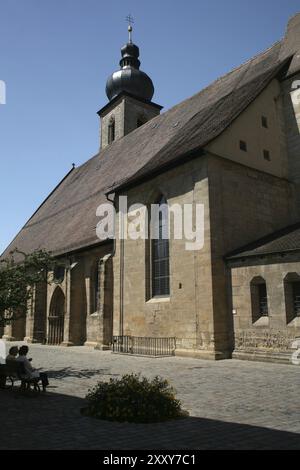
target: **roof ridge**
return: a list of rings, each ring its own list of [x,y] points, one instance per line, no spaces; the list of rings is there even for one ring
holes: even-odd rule
[[[275,48],[275,46],[281,44],[283,39],[279,40],[274,43],[266,49],[256,54],[252,57],[248,59],[244,62],[238,66],[233,68],[230,72],[228,72],[221,76],[212,83],[214,83],[219,80],[220,80],[225,77],[236,71],[240,69],[246,65],[249,64],[259,57],[264,55],[268,53],[271,49]]]
[[[250,65],[253,61],[257,59],[257,58],[266,54],[276,46],[282,43],[282,39],[277,41],[270,46],[266,49],[261,52],[257,53],[256,55],[249,59],[248,59],[244,62],[238,66],[225,73],[214,80],[209,84],[200,90],[184,100],[163,112],[161,115],[157,116],[157,117],[161,116],[165,114],[169,111],[179,106],[183,103],[194,98],[195,96],[199,95],[205,91],[212,87],[218,82],[244,67],[248,64]]]
[[[267,54],[270,50],[281,43],[282,43],[282,40],[278,40],[266,49],[260,52],[240,65],[236,67],[217,78],[199,91],[177,103],[169,108],[165,110],[160,114],[156,116],[139,128],[135,129],[131,132],[138,132],[145,128],[144,126],[150,125],[150,122],[153,126],[154,121],[158,121],[164,118],[166,114],[167,114],[179,107],[184,103],[194,99],[197,96],[203,93],[213,87],[216,83],[220,81],[224,78],[229,76],[240,69],[241,69],[252,62],[260,56]],[[106,154],[110,147],[109,146],[102,149],[97,153],[85,162],[75,169],[79,170],[81,168],[89,162],[94,158],[99,157]],[[122,139],[119,139],[113,142],[112,142],[111,146],[120,141]],[[121,138],[125,140],[128,134]],[[223,98],[223,96],[217,100],[217,102]],[[229,95],[232,91],[226,94]],[[207,107],[210,105],[208,103]]]

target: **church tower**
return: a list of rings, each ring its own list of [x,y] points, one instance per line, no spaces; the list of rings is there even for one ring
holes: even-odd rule
[[[132,26],[128,26],[129,40],[121,49],[122,58],[120,62],[121,69],[115,72],[108,78],[106,86],[106,94],[110,102],[98,112],[101,122],[101,144],[100,149],[102,149],[144,124],[160,113],[162,106],[155,104],[152,100],[154,93],[154,87],[151,78],[145,73],[140,70],[139,49],[132,41]]]

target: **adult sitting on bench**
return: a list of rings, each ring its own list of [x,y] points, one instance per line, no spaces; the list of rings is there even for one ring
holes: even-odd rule
[[[13,382],[13,378],[17,378],[17,369],[16,365],[17,365],[16,359],[18,355],[19,350],[17,346],[14,346],[9,349],[9,353],[6,358],[5,363],[6,364],[1,364],[0,369],[0,388],[5,388],[7,376],[11,377],[11,381]]]
[[[6,358],[6,364],[8,364],[12,361],[13,362],[15,362],[19,353],[19,348],[16,346],[14,346],[9,349],[9,353]]]
[[[29,349],[28,346],[21,346],[19,350],[19,357],[18,355],[17,361],[23,363],[24,365],[25,370],[26,374],[24,377],[26,379],[40,379],[42,383],[43,390],[44,392],[46,391],[46,387],[49,385],[48,378],[46,373],[41,373],[34,369],[31,364],[30,360],[26,357],[28,353]]]

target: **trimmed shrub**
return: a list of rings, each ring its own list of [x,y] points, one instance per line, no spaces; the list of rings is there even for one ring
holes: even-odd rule
[[[175,398],[175,391],[167,381],[158,376],[151,380],[136,374],[124,375],[121,379],[112,379],[108,382],[100,382],[92,389],[91,389],[86,397],[88,406],[82,411],[84,415],[94,417],[99,419],[122,422],[143,423],[151,423],[186,417],[189,414],[182,410],[180,401]]]

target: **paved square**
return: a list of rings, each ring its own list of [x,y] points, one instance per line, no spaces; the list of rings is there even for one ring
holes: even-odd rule
[[[102,352],[84,347],[68,348],[32,345],[29,354],[33,359],[34,366],[49,371],[52,386],[47,394],[36,397],[23,397],[16,391],[0,390],[0,410],[1,416],[0,449],[214,449],[300,449],[300,402],[299,397],[300,367],[239,361],[235,360],[214,362],[176,357],[172,358],[156,359],[115,355],[110,352]],[[158,375],[168,379],[175,388],[184,408],[190,412],[190,418],[161,424],[140,425],[99,421],[81,416],[80,409],[85,405],[84,398],[88,390],[100,380],[133,372],[151,377]]]

